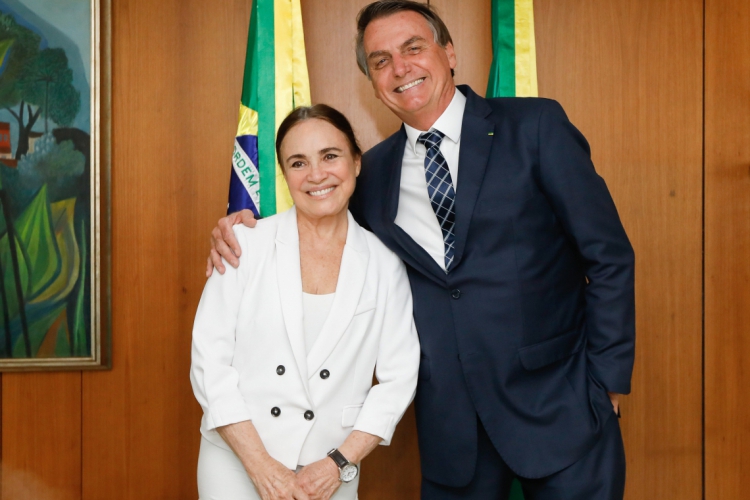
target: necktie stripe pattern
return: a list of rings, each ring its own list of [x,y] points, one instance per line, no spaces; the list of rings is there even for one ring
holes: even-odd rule
[[[450,172],[446,161],[440,150],[440,145],[444,136],[440,131],[433,130],[419,135],[418,142],[425,145],[427,152],[424,162],[428,193],[432,207],[435,213],[442,231],[445,251],[445,269],[447,274],[454,257],[455,192]]]

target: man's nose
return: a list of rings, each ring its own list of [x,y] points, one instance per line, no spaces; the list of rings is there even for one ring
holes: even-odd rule
[[[410,71],[410,67],[408,63],[405,58],[404,58],[399,55],[395,55],[393,59],[393,63],[394,73],[395,76],[400,78],[406,75]]]

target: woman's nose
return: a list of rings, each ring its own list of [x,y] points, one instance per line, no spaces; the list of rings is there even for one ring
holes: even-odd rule
[[[323,180],[327,177],[327,173],[324,168],[314,163],[309,171],[308,178],[312,182],[319,182]]]

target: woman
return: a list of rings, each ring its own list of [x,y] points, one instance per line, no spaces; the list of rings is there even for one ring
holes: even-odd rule
[[[323,104],[295,110],[280,125],[275,149],[295,206],[288,211],[259,221],[255,229],[234,227],[244,256],[237,270],[228,265],[225,275],[214,274],[207,283],[197,311],[193,334],[191,380],[195,394],[204,411],[198,473],[200,499],[356,499],[359,478],[357,464],[379,444],[389,444],[396,425],[414,396],[419,362],[419,345],[413,321],[411,293],[403,263],[375,237],[357,225],[347,210],[360,168],[361,152],[348,121],[341,113]],[[372,387],[373,372],[380,383]]]

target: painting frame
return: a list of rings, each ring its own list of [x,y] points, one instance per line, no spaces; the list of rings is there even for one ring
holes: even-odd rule
[[[89,84],[90,94],[90,171],[89,175],[90,197],[90,238],[86,246],[90,251],[90,271],[88,279],[90,286],[90,316],[88,336],[90,343],[88,356],[22,357],[16,358],[0,357],[0,372],[58,371],[67,370],[104,370],[112,368],[111,315],[112,300],[111,293],[111,137],[111,54],[111,0],[89,0],[91,8],[90,52],[91,76]]]

